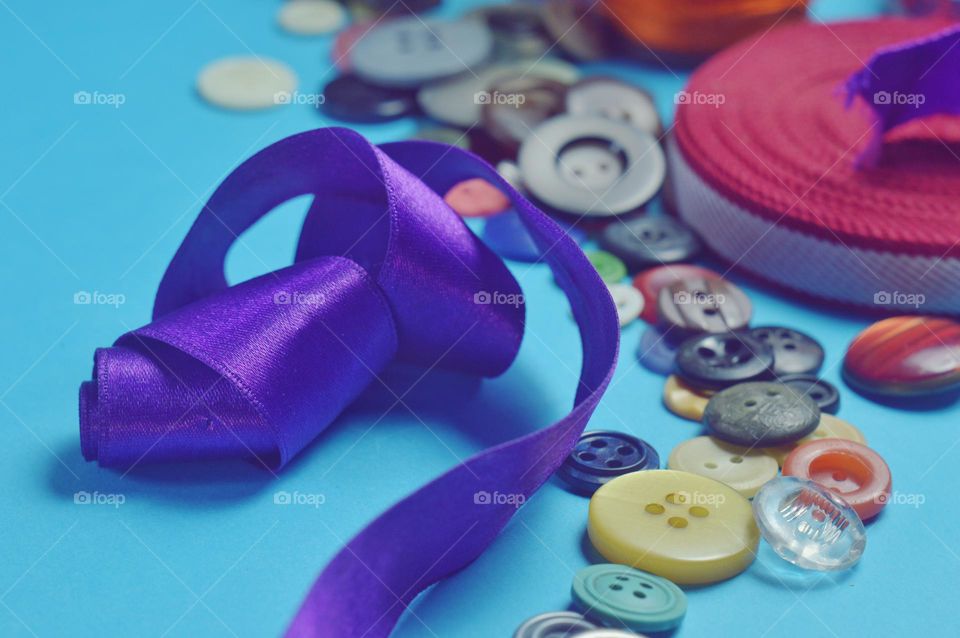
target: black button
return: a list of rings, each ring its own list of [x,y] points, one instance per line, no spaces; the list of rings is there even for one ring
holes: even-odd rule
[[[690,229],[670,217],[659,216],[657,217],[642,217],[626,222],[615,220],[604,229],[599,241],[602,248],[616,255],[627,264],[630,269],[636,271],[652,266],[689,260],[700,251],[700,242]]]
[[[820,411],[814,401],[782,383],[752,382],[739,384],[728,388],[711,397],[704,413],[703,421],[712,434],[722,439],[745,447],[781,445],[797,441],[815,430],[820,420]]]
[[[649,469],[659,469],[659,455],[648,443],[628,434],[612,431],[590,431],[582,435],[570,455],[559,469],[558,474],[575,492],[585,495],[590,495],[607,482],[618,476],[632,472]]]
[[[354,75],[348,74],[336,78],[326,85],[323,91],[324,101],[317,107],[324,114],[341,121],[360,123],[377,123],[400,118],[414,113],[417,109],[416,92],[412,90],[377,86],[366,82]]]
[[[703,334],[690,338],[681,343],[676,356],[676,365],[678,373],[683,379],[695,387],[707,389],[719,389],[743,382],[769,378],[772,376],[773,352],[769,346],[745,333]]]
[[[749,331],[750,335],[766,343],[773,349],[774,357],[774,372],[777,376],[795,374],[815,374],[823,364],[824,358],[824,351],[820,344],[811,337],[801,332],[788,328],[776,326],[755,327]]]
[[[809,397],[816,403],[822,412],[835,414],[839,411],[840,397],[838,389],[832,384],[813,375],[801,374],[781,376],[778,381]]]

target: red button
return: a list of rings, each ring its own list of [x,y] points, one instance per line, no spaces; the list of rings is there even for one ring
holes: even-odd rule
[[[689,277],[717,280],[722,280],[721,276],[715,272],[701,267],[687,264],[671,264],[648,269],[638,274],[633,281],[633,285],[643,294],[645,302],[641,318],[651,324],[657,324],[659,320],[657,306],[660,289]]]
[[[463,217],[485,217],[501,213],[510,208],[510,201],[500,190],[482,178],[473,178],[458,183],[449,190],[444,197],[444,201],[456,212]]]
[[[892,486],[890,470],[881,456],[867,446],[851,441],[827,438],[814,441],[801,445],[788,455],[781,473],[815,481],[845,499],[864,521],[878,515],[890,497]]]

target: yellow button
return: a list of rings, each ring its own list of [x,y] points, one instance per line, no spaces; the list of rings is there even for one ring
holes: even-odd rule
[[[663,401],[667,408],[675,414],[683,418],[700,422],[709,399],[709,394],[695,389],[687,385],[675,375],[670,375],[666,380],[663,392]]]
[[[830,414],[821,413],[821,418],[817,429],[809,435],[792,444],[767,448],[758,448],[759,451],[775,459],[781,467],[785,459],[793,449],[805,443],[825,438],[837,438],[856,442],[866,445],[866,438],[861,431],[851,424]]]
[[[672,470],[648,470],[622,475],[604,485],[590,498],[588,532],[592,544],[606,560],[630,566],[662,576],[678,584],[705,584],[727,579],[746,569],[754,559],[759,536],[749,501],[728,485],[696,474]]]
[[[668,468],[701,475],[725,483],[736,490],[745,497],[752,498],[763,484],[777,476],[779,468],[777,461],[769,455],[729,444],[709,436],[699,436],[681,443],[673,449],[668,460]]]

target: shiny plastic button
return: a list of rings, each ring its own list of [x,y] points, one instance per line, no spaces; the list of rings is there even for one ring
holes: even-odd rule
[[[812,480],[839,495],[854,509],[862,520],[866,521],[878,515],[889,499],[892,487],[892,480],[889,468],[881,456],[867,446],[851,441],[825,438],[800,445],[787,456],[783,466],[783,474]]]
[[[666,579],[625,566],[613,564],[595,564],[582,569],[573,577],[572,592],[574,606],[590,618],[595,618],[605,625],[623,626],[640,631],[664,631],[680,626],[686,612],[687,605],[686,596],[679,587]]]
[[[347,122],[364,123],[378,123],[400,118],[412,114],[416,109],[414,93],[406,89],[383,87],[371,84],[352,74],[344,74],[330,81],[323,90],[324,100],[316,106],[320,112],[330,117]]]
[[[682,418],[697,422],[701,421],[710,397],[703,391],[699,391],[687,385],[675,375],[669,375],[666,381],[663,392],[663,401],[668,410]]]
[[[529,619],[519,626],[513,635],[513,638],[571,638],[575,635],[580,636],[584,632],[598,627],[578,613],[566,611],[558,612],[550,612],[538,615]]]
[[[782,558],[802,568],[821,571],[846,569],[854,565],[861,557],[866,545],[866,535],[863,524],[855,511],[841,499],[815,482],[785,475],[769,482],[758,492],[753,501],[753,508],[760,531],[765,539]]]
[[[653,99],[649,93],[642,89],[613,78],[594,76],[583,79],[571,87],[566,97],[566,111],[575,115],[590,115],[602,117],[623,123],[636,128],[656,137],[662,133],[662,125]]]
[[[672,264],[649,269],[638,274],[634,279],[633,284],[644,296],[646,301],[645,308],[642,318],[652,324],[659,323],[659,317],[657,305],[660,290],[669,284],[689,278],[702,278],[720,280],[721,276],[714,272],[701,267],[688,264]]]
[[[578,493],[586,495],[592,494],[601,486],[619,476],[641,470],[658,469],[660,462],[658,453],[646,442],[628,434],[612,431],[588,431],[581,436],[570,455],[557,471],[558,475]]]
[[[747,447],[780,445],[799,440],[814,431],[819,423],[821,414],[818,407],[812,400],[779,383],[754,382],[735,385],[719,392],[710,399],[704,413],[703,421],[713,435],[735,444]]]
[[[752,498],[764,484],[778,475],[779,467],[774,459],[761,453],[733,445],[708,436],[700,436],[683,442],[676,446],[669,456],[668,468],[701,475],[725,483],[747,498]]]
[[[617,283],[607,284],[616,307],[620,326],[625,327],[637,319],[643,310],[644,300],[640,292],[628,284]]]
[[[727,333],[723,334],[709,334],[692,337],[682,342],[676,354],[676,368],[680,376],[688,383],[698,388],[721,389],[731,385],[770,377],[773,363],[773,354],[768,346],[743,333]]]
[[[659,470],[633,473],[616,478],[599,489],[591,498],[588,521],[588,534],[593,545],[604,558],[612,562],[635,567],[661,576],[681,585],[707,584],[729,578],[741,572],[753,561],[759,537],[748,500],[727,485],[699,475],[673,470]]]
[[[808,442],[828,438],[847,440],[866,445],[866,438],[861,431],[853,425],[830,414],[821,413],[820,422],[814,432],[794,443],[782,446],[762,448],[762,452],[777,460],[782,467],[787,457],[795,448]]]
[[[498,188],[482,178],[472,178],[455,184],[444,196],[444,201],[456,212],[463,217],[486,217],[501,213],[511,208],[511,202]]]
[[[642,335],[637,352],[638,359],[645,368],[657,374],[669,375],[674,371],[676,354],[679,345],[672,334],[665,333],[654,326],[648,326]],[[641,317],[646,309],[646,299],[644,305],[644,311],[641,311]]]
[[[690,333],[698,333],[702,332],[719,333],[738,330],[747,326],[752,315],[752,306],[746,295],[735,285],[723,279],[715,279],[707,277],[687,277],[664,286],[659,292],[657,302],[659,319],[668,326]]]
[[[585,252],[588,259],[597,271],[603,281],[608,284],[617,283],[623,280],[627,275],[627,270],[623,262],[614,255],[605,251],[597,250],[589,250]]]
[[[801,374],[778,376],[778,381],[813,399],[824,413],[836,414],[839,409],[840,397],[838,389],[832,384],[813,375]]]
[[[788,328],[774,326],[755,327],[748,331],[750,335],[770,346],[774,354],[774,372],[777,376],[795,374],[809,374],[816,373],[823,364],[824,356],[824,351],[818,342],[804,333]]]
[[[655,217],[642,217],[625,222],[614,221],[605,228],[599,239],[601,247],[616,255],[632,269],[637,270],[661,264],[688,260],[700,251],[700,242],[690,230],[670,217],[659,216]]]

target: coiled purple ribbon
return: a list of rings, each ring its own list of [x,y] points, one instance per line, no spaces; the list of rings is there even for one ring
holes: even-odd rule
[[[387,636],[406,606],[422,589],[469,564],[495,537],[517,509],[511,503],[475,505],[477,491],[530,496],[567,456],[608,384],[616,362],[619,332],[615,309],[606,288],[573,240],[473,154],[425,141],[374,146],[352,130],[333,128],[307,132],[282,140],[254,155],[224,180],[203,209],[168,268],[157,294],[153,323],[122,336],[113,346],[96,351],[93,379],[80,385],[80,431],[83,456],[106,466],[127,466],[143,461],[249,456],[280,468],[322,431],[393,359],[490,376],[504,372],[516,355],[524,329],[523,305],[483,303],[499,295],[520,295],[520,288],[501,260],[482,244],[440,198],[455,183],[475,176],[489,180],[509,195],[522,221],[570,300],[583,342],[583,365],[572,412],[552,426],[492,448],[459,465],[393,506],[354,538],[321,573],[289,627],[287,636]],[[236,237],[279,204],[306,193],[315,196],[302,229],[294,265],[229,288],[222,273],[225,255]]]

